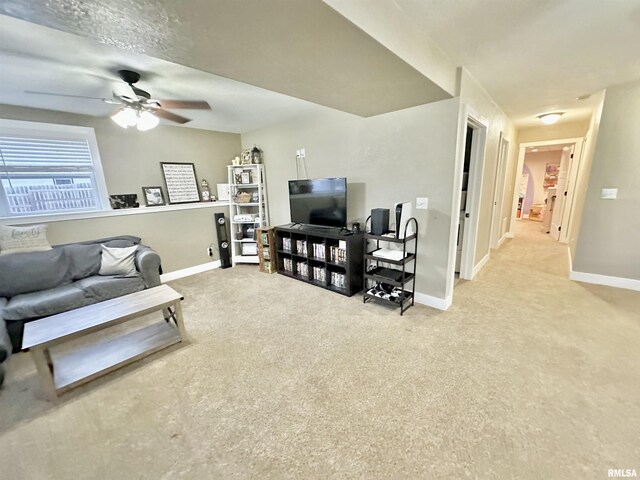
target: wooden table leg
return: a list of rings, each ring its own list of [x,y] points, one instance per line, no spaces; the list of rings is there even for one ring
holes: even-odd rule
[[[53,367],[50,354],[48,348],[36,347],[32,347],[31,351],[42,385],[44,391],[48,399],[53,401],[57,399],[57,395],[53,373]]]
[[[187,340],[185,326],[184,328],[182,309],[180,299],[174,305],[175,310],[175,314],[176,324],[178,328],[180,336],[183,342]]]

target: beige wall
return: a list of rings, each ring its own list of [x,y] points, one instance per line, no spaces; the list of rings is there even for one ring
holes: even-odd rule
[[[518,143],[523,143],[547,141],[551,140],[571,138],[581,138],[585,136],[589,130],[590,122],[589,118],[579,122],[560,123],[553,125],[542,125],[539,127],[531,127],[518,129],[517,136]]]
[[[154,248],[161,255],[163,272],[166,273],[202,264],[219,258],[214,227],[213,214],[219,212],[228,216],[228,207],[221,207],[148,213],[76,220],[52,222],[48,224],[47,236],[51,244],[60,244],[124,234],[139,236],[147,244]],[[206,250],[209,245],[213,246],[214,256],[208,257]]]
[[[607,88],[598,130],[597,119],[594,126],[597,136],[579,232],[575,247],[573,262],[573,271],[640,280],[640,196],[640,137],[637,132],[640,127],[640,81]],[[600,200],[601,188],[618,188],[618,200]]]
[[[240,135],[168,126],[160,126],[148,132],[120,128],[109,119],[19,107],[0,105],[0,118],[84,126],[94,128],[109,194],[137,193],[142,204],[141,186],[161,185],[166,193],[159,163],[163,161],[194,162],[198,181],[205,177],[215,192],[215,183],[226,183],[226,166],[231,158],[240,153]],[[164,271],[168,272],[201,264],[211,260],[206,254],[206,248],[216,240],[213,228],[212,212],[227,210],[204,208],[206,209],[172,211],[58,222],[51,222],[49,229],[50,240],[54,243],[64,243],[120,234],[130,234],[142,237],[144,242],[157,249],[162,258]]]
[[[445,299],[447,265],[451,225],[451,214],[459,105],[457,98],[364,119],[337,111],[282,124],[241,135],[244,146],[258,145],[264,150],[271,220],[274,225],[290,222],[287,181],[296,178],[296,149],[305,148],[308,177],[348,177],[348,220],[363,222],[373,208],[392,208],[395,201],[414,201],[417,196],[429,197],[429,210],[415,210],[420,229],[416,291],[441,299]]]
[[[572,217],[569,224],[569,245],[571,258],[574,259],[578,237],[583,216],[588,185],[591,173],[592,166],[599,134],[599,130],[605,96],[605,92],[602,91],[597,94],[597,104],[594,110],[585,139],[581,164],[578,173],[576,181],[576,193],[574,199]]]
[[[447,56],[404,11],[393,2],[386,0],[322,0],[328,5],[398,56],[451,95],[458,95],[457,66]]]

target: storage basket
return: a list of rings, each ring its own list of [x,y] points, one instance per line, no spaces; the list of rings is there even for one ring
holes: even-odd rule
[[[246,192],[238,192],[240,193],[236,194],[235,199],[236,203],[249,203],[251,200],[251,194]]]

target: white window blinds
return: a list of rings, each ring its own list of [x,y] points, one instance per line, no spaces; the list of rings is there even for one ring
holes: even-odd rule
[[[59,130],[48,136],[45,132],[25,132],[6,134],[0,124],[0,213],[5,217],[77,212],[102,209],[101,197],[95,173],[101,174],[101,168],[96,172],[96,161],[93,157],[91,144],[87,138],[61,138]],[[76,133],[75,137],[83,137]]]

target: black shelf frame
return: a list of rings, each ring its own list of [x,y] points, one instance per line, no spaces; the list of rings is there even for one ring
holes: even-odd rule
[[[346,230],[306,228],[297,224],[292,224],[275,227],[277,266],[277,272],[288,277],[347,296],[351,296],[363,290],[363,280],[361,273],[364,262],[364,233],[360,232],[356,233]],[[330,250],[332,246],[337,246],[342,239],[346,244],[346,262],[334,262],[330,260]],[[332,272],[345,274],[345,287],[339,287],[330,283]],[[318,244],[324,244],[325,259],[315,257],[311,243]],[[295,273],[295,263],[306,263],[308,269],[306,277]],[[319,267],[324,269],[325,281],[317,280],[313,277],[313,267]],[[306,255],[297,252],[296,240],[306,240]],[[291,259],[294,264],[294,272],[284,270],[284,259]],[[291,238],[291,252],[282,249],[283,238]]]
[[[384,235],[374,235],[368,232],[364,235],[365,251],[363,266],[363,282],[364,286],[363,303],[372,300],[388,305],[400,308],[400,316],[415,303],[415,280],[417,260],[417,240],[419,231],[417,220],[412,216],[404,226],[403,238],[397,238],[394,232],[388,232],[394,236]],[[399,299],[384,298],[370,293],[372,289],[368,287],[369,281],[376,281],[376,286],[383,283],[400,289],[401,293]],[[402,244],[402,259],[396,260],[375,256],[374,252],[381,249],[381,242],[396,244]],[[414,225],[414,234],[407,235],[408,227]],[[371,215],[365,220],[365,231],[370,224]],[[369,250],[369,242],[376,242],[373,250]],[[386,276],[387,271],[395,272],[394,277]],[[399,267],[397,268],[380,266],[381,263]],[[408,246],[413,241],[413,251],[408,251]],[[410,284],[410,289],[406,288]]]

